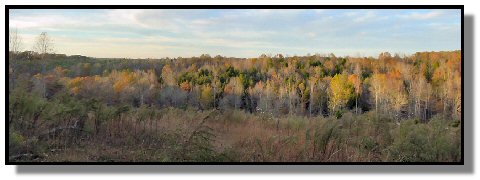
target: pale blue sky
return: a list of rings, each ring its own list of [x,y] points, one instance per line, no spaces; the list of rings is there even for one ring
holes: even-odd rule
[[[79,54],[96,57],[158,58],[163,57],[189,57],[204,54],[243,57],[257,57],[262,54],[302,55],[319,53],[324,54],[334,53],[339,56],[375,56],[384,51],[409,55],[419,51],[457,50],[461,48],[461,10],[350,10],[341,10],[10,10],[9,27],[17,29],[23,40],[23,50],[31,50],[35,37],[42,32],[47,32],[54,40],[56,53]]]

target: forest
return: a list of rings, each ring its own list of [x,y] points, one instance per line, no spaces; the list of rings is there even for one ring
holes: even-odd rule
[[[419,52],[409,55],[382,53],[375,57],[338,57],[333,54],[319,54],[298,56],[263,54],[253,58],[239,58],[205,54],[195,57],[176,57],[153,59],[99,58],[54,53],[52,44],[47,33],[43,33],[38,37],[34,51],[19,51],[15,35],[10,35],[10,49],[8,63],[8,149],[9,161],[14,162],[457,162],[461,160],[462,87],[461,50],[433,52]]]

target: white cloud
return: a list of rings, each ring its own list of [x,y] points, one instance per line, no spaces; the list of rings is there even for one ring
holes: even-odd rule
[[[373,19],[378,18],[375,12],[371,11],[369,11],[353,19],[355,23],[356,22],[359,23],[368,22],[366,21],[375,20]]]
[[[29,43],[42,31],[48,31],[58,44],[57,53],[80,54],[101,57],[141,57],[188,56],[199,55],[191,53],[216,53],[229,56],[256,57],[259,53],[279,51],[278,53],[314,53],[320,51],[331,51],[341,52],[353,49],[372,51],[368,48],[400,47],[398,38],[391,35],[401,33],[402,41],[417,42],[421,47],[421,38],[413,39],[408,37],[417,37],[427,33],[437,36],[437,31],[449,34],[460,27],[457,23],[443,22],[441,16],[452,17],[442,11],[437,10],[429,11],[392,11],[394,15],[375,10],[227,10],[212,11],[208,10],[102,10],[75,14],[79,16],[52,11],[47,14],[35,13],[16,14],[10,17],[10,27],[18,27],[20,34],[25,38],[24,42]],[[409,18],[428,20],[430,24],[422,23],[423,27],[427,25],[434,28],[420,28],[419,22],[409,20]],[[32,45],[25,45],[28,50]],[[382,21],[388,19],[392,21]]]
[[[59,15],[47,15],[45,16],[33,16],[21,17],[14,19],[10,20],[9,25],[9,27],[16,27],[21,29],[26,28],[31,28],[48,27],[52,27],[64,24],[70,24],[74,23],[69,18],[63,17]]]
[[[445,14],[444,13],[444,12],[440,10],[436,10],[426,13],[421,13],[415,12],[404,15],[400,15],[400,17],[407,19],[418,20],[426,20],[440,17]]]
[[[389,16],[383,15],[384,16],[379,15],[376,11],[371,11],[361,11],[347,12],[345,15],[348,17],[352,18],[353,22],[358,23],[364,23],[377,21],[381,21],[389,19]]]
[[[138,20],[138,16],[142,13],[146,11],[145,10],[127,9],[119,9],[115,10],[111,10],[106,13],[106,22],[112,24],[127,25],[145,27],[150,27]]]

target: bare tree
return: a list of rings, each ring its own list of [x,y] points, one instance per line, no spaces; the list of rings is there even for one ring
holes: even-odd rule
[[[44,76],[46,72],[46,65],[45,58],[48,53],[52,53],[53,51],[53,43],[52,39],[48,36],[47,32],[42,32],[37,38],[35,43],[34,46],[34,50],[38,52],[42,61],[42,73],[43,93],[42,93],[45,98],[46,94],[46,84]]]
[[[14,30],[10,30],[9,33],[9,54],[10,64],[9,62],[12,80],[12,88],[16,87],[15,86],[16,70],[16,65],[17,61],[16,56],[19,52],[21,50],[22,44],[22,40],[20,36],[19,38],[18,31],[16,28]]]
[[[15,54],[16,53],[18,53],[21,49],[22,44],[22,40],[20,36],[18,35],[18,31],[15,27],[15,29],[9,31],[9,51]]]
[[[53,41],[46,32],[42,32],[37,38],[35,43],[34,46],[34,50],[38,52],[41,56],[42,60],[45,60],[43,59],[48,53],[52,53],[53,51]]]

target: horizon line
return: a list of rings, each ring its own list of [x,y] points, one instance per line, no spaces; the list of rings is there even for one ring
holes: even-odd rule
[[[309,56],[321,55],[321,57],[326,57],[333,54],[337,57],[341,57],[345,58],[349,57],[354,58],[375,58],[375,56],[356,56],[350,55],[340,56],[336,56],[334,52],[328,53],[309,53],[302,55],[292,55],[285,53],[262,53],[255,57],[243,57],[227,56],[218,54],[214,55],[207,53],[203,53],[197,56],[190,56],[186,57],[182,56],[170,57],[171,56],[159,57],[99,57],[91,56],[80,54],[76,54],[58,53],[55,52],[51,53],[46,53],[56,55],[75,56],[82,56],[90,58],[101,59],[165,59],[190,58],[199,57],[203,55],[208,55],[212,58],[219,56],[226,58],[234,58],[249,59],[258,58],[263,55],[265,55],[268,57],[273,57],[277,55],[281,55],[287,58],[290,57],[304,57]],[[453,50],[439,50],[421,51],[417,51],[414,53],[405,53],[385,51],[378,54],[385,53],[389,53],[393,56],[398,55],[402,57],[406,57],[415,55],[416,53],[433,52],[447,52],[462,51],[462,49],[457,49]],[[30,52],[39,53],[32,50],[27,50],[19,52],[20,53]],[[9,53],[13,52],[9,50]]]

